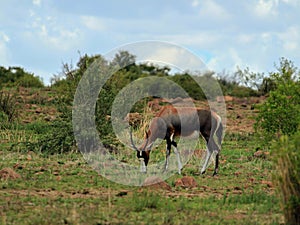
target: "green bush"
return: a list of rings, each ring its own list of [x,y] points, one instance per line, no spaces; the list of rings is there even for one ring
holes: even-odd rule
[[[17,147],[21,147],[24,151],[32,151],[46,155],[66,153],[74,151],[76,152],[75,142],[74,137],[71,121],[67,121],[60,119],[58,119],[50,124],[40,124],[36,123],[28,126],[27,129],[31,129],[36,135],[39,135],[38,141],[30,141],[16,144],[11,147],[13,149]],[[44,131],[40,130],[44,127]]]
[[[39,77],[33,75],[32,73],[26,72],[23,68],[19,67],[11,67],[7,68],[3,67],[0,66],[0,88],[5,86],[8,87],[15,87],[16,85],[24,87],[38,87],[36,88],[44,87],[43,83]]]
[[[18,86],[25,87],[29,87],[34,88],[32,87],[39,88],[44,87],[43,83],[40,79],[40,78],[35,76],[31,74],[24,74],[24,76],[23,76],[17,80],[17,82]]]
[[[277,185],[281,199],[281,204],[285,216],[286,224],[300,224],[300,132],[298,132],[291,137],[283,136],[280,139],[273,147],[272,150],[273,159],[275,167],[276,174],[274,174],[274,180]]]
[[[261,134],[265,137],[263,141],[268,141],[278,136],[282,135],[290,135],[294,134],[297,130],[300,124],[300,86],[299,71],[294,66],[292,62],[282,59],[278,72],[272,73],[270,78],[273,80],[275,88],[274,90],[270,91],[269,96],[265,102],[261,106],[259,110],[259,114],[256,120],[255,128]]]

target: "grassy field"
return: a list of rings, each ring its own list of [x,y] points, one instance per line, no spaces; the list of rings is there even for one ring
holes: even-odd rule
[[[199,175],[199,164],[201,157],[196,153],[183,169],[182,174],[173,176],[165,181],[165,186],[141,187],[126,186],[114,183],[99,175],[86,163],[81,154],[77,152],[62,154],[47,155],[34,152],[30,149],[26,151],[10,150],[11,144],[21,142],[28,139],[34,140],[39,137],[29,132],[26,126],[32,126],[32,114],[38,114],[34,120],[42,124],[47,114],[49,104],[42,107],[35,103],[25,106],[29,109],[23,115],[25,122],[22,126],[15,126],[0,131],[0,224],[283,224],[283,216],[272,180],[273,171],[268,152],[257,151],[258,144],[252,134],[251,122],[254,116],[252,111],[248,107],[237,105],[232,106],[228,113],[228,130],[223,143],[220,161],[220,171],[218,176],[212,177],[213,169],[211,164],[205,175]],[[175,181],[187,175],[195,179],[197,186],[192,188],[178,187]],[[54,110],[50,110],[51,116],[55,115]]]
[[[219,176],[213,177],[209,175],[213,172],[211,167],[206,176],[195,175],[199,168],[195,165],[196,159],[193,158],[183,170],[183,175],[177,175],[167,180],[167,184],[171,187],[171,191],[158,188],[134,187],[119,185],[103,178],[90,168],[80,154],[57,155],[44,157],[31,152],[23,154],[14,152],[1,151],[1,168],[11,168],[21,177],[1,179],[0,192],[0,204],[1,224],[143,224],[279,224],[283,219],[271,180],[271,166],[268,159],[253,157],[253,143],[248,140],[240,141],[234,140],[225,140],[222,153]],[[175,180],[184,175],[193,176],[198,184],[196,188],[183,188],[174,186]]]

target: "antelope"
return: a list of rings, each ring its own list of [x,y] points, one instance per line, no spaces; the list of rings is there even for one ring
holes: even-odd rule
[[[203,166],[201,170],[201,174],[204,174],[212,154],[214,151],[216,152],[215,165],[213,176],[218,173],[219,161],[219,155],[221,147],[223,132],[223,126],[221,122],[221,117],[216,113],[212,111],[203,109],[188,107],[175,107],[171,105],[164,106],[152,120],[147,131],[146,130],[144,141],[138,148],[134,145],[131,132],[130,133],[130,137],[132,146],[136,151],[137,157],[141,162],[141,172],[146,173],[150,155],[151,148],[155,140],[159,138],[160,139],[166,140],[166,158],[164,166],[164,172],[168,169],[169,160],[172,144],[174,147],[174,152],[176,155],[178,166],[178,173],[181,174],[182,165],[179,152],[177,148],[177,144],[174,138],[179,136],[183,137],[187,137],[196,132],[200,133],[203,138],[206,140],[207,152]],[[214,138],[215,134],[217,137],[217,144]]]

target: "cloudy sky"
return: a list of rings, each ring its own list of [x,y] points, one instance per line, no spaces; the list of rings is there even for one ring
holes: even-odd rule
[[[62,1],[50,0],[2,0],[0,10],[0,66],[20,66],[42,78],[46,84],[53,75],[61,71],[62,62],[78,62],[79,54],[104,54],[117,47],[129,43],[146,40],[153,40],[170,42],[188,49],[201,58],[209,68],[218,72],[225,70],[229,72],[235,70],[237,66],[241,68],[249,67],[251,71],[262,72],[274,71],[274,63],[278,63],[280,57],[285,57],[293,61],[299,68],[300,50],[300,0],[251,0],[247,1],[231,0],[172,0],[161,1],[157,0],[147,1],[130,0],[122,1],[112,0],[106,1],[88,0],[82,1],[66,0]]]

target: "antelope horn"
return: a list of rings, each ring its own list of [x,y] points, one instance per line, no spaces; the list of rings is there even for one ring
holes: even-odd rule
[[[148,138],[148,133],[146,132],[145,131],[146,135],[146,142],[142,151],[146,151],[145,150],[148,144],[149,139]]]
[[[132,129],[130,129],[130,136],[131,144],[134,150],[139,151],[137,147],[135,145],[133,141],[132,134]]]

